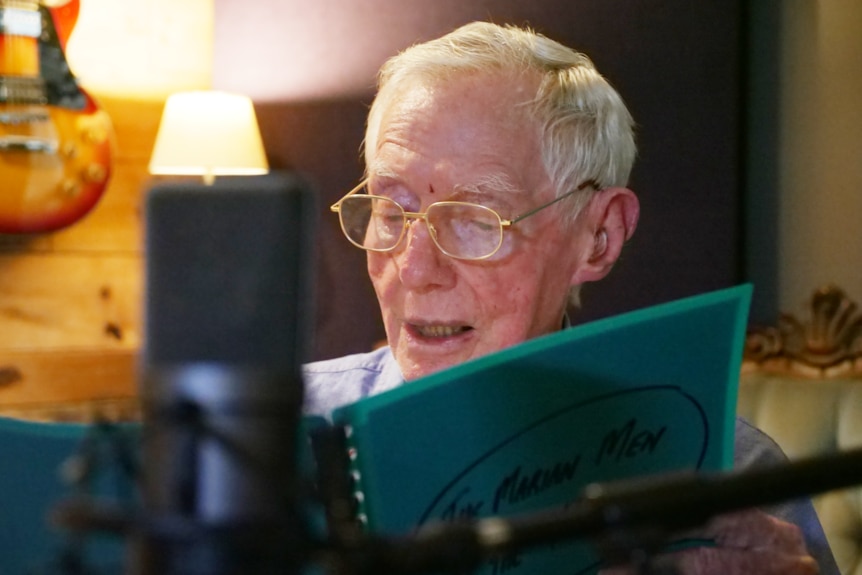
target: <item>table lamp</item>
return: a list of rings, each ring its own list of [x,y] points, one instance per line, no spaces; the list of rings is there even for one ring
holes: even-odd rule
[[[157,175],[184,175],[201,176],[205,184],[211,185],[217,175],[260,175],[268,172],[268,166],[252,103],[249,97],[218,91],[191,91],[172,94],[166,101],[149,166],[150,173]]]

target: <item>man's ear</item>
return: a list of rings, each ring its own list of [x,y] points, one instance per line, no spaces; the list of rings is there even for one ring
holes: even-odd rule
[[[597,193],[590,201],[586,208],[583,233],[590,234],[592,238],[592,247],[586,250],[584,259],[574,273],[572,279],[573,285],[604,278],[610,271],[617,260],[626,241],[631,238],[637,226],[640,211],[637,196],[628,188],[607,188]]]

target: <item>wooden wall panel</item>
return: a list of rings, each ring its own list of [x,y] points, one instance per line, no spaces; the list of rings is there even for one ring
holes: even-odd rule
[[[142,214],[143,198],[149,183],[147,166],[164,101],[99,99],[100,106],[108,112],[114,125],[115,137],[111,179],[98,205],[80,221],[55,233],[0,236],[0,413],[46,419],[89,419],[98,411],[126,419],[134,410],[136,357],[142,340],[141,311],[143,280],[143,239]]]
[[[102,348],[135,348],[140,342],[138,310],[141,294],[141,257],[137,254],[26,253],[0,257],[0,350]]]
[[[136,416],[136,370],[135,353],[129,349],[111,350],[102,349],[45,351],[40,349],[0,353],[0,411],[3,415],[48,420],[92,420],[102,417],[113,419],[128,419]]]

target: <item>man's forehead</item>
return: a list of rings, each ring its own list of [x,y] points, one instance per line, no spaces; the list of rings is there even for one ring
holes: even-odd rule
[[[473,173],[460,176],[456,174],[449,177],[454,181],[451,185],[451,191],[455,192],[485,194],[489,193],[516,194],[525,191],[523,187],[513,175],[504,170],[490,171]],[[378,159],[369,166],[367,171],[369,180],[386,183],[393,182],[403,182],[406,175],[387,163]]]
[[[433,185],[436,191],[447,193],[509,196],[516,195],[530,196],[544,185],[544,169],[538,135],[539,129],[535,119],[522,104],[530,98],[529,91],[515,90],[513,81],[504,74],[482,73],[436,81],[411,82],[404,84],[394,92],[380,123],[372,149],[365,150],[369,177],[385,183],[409,177],[412,187]]]

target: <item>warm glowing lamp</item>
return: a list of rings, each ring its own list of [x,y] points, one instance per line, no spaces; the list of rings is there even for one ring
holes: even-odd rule
[[[169,96],[166,102],[149,166],[150,173],[158,175],[193,175],[202,176],[205,183],[211,184],[216,176],[227,175],[260,175],[268,172],[268,166],[252,103],[248,97],[217,91],[193,91],[177,93]]]

